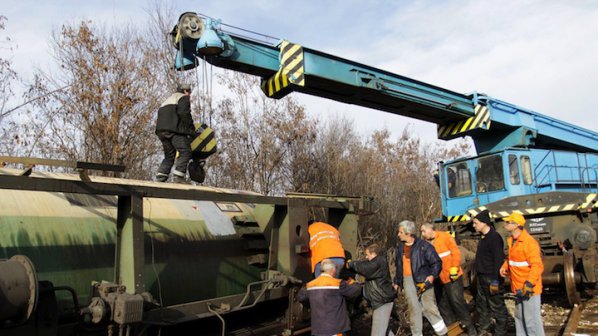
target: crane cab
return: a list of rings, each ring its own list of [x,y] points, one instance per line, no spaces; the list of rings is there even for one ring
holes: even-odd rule
[[[468,210],[494,203],[514,196],[533,195],[551,192],[598,193],[598,154],[592,153],[579,153],[566,151],[537,149],[523,149],[511,148],[504,150],[486,153],[476,157],[461,159],[439,164],[440,181],[443,215],[449,221],[459,221],[461,216],[466,214]]]

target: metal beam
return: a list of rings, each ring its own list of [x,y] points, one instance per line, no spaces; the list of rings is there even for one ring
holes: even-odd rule
[[[119,172],[124,172],[126,168],[124,165],[117,165],[105,164],[86,162],[80,161],[76,161],[75,164],[75,169],[92,170],[108,171]]]
[[[118,196],[117,229],[117,234],[115,247],[116,259],[114,270],[114,282],[121,284],[126,286],[126,291],[131,294],[139,294],[145,291],[143,274],[145,261],[144,256],[143,206],[143,198],[139,195],[134,195],[130,196]]]
[[[195,189],[191,186],[187,189],[170,188],[167,183],[163,187],[159,187],[124,184],[48,178],[0,175],[0,189],[7,189],[88,194],[99,195],[110,195],[121,196],[140,195],[144,197],[192,200],[202,200],[220,202],[233,202],[280,205],[287,205],[288,197],[276,197],[235,193],[229,193]],[[313,199],[306,200],[310,206],[318,206],[344,209],[349,207],[349,203],[337,201]]]
[[[94,163],[90,162],[76,161],[63,160],[49,159],[38,158],[20,157],[4,156],[0,156],[0,162],[9,163],[14,163],[30,165],[55,166],[62,167],[69,167],[74,169],[91,170],[111,171],[118,172],[125,172],[125,166],[121,165],[117,165]]]

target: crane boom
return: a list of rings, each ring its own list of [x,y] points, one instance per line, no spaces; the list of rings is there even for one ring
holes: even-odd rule
[[[212,56],[205,59],[209,62],[217,66],[259,76],[265,79],[262,86],[265,94],[273,98],[280,98],[292,91],[295,91],[388,112],[438,124],[443,124],[469,117],[474,115],[474,109],[470,97],[415,80],[311,49],[284,40],[279,47],[273,46],[231,35],[237,51],[229,57]],[[289,64],[285,64],[286,59],[290,59]]]
[[[274,45],[219,30],[219,23],[207,18],[206,22],[193,13],[184,13],[173,31],[174,44],[179,50],[175,66],[178,70],[196,67],[198,56],[216,66],[262,77],[262,89],[268,97],[280,98],[293,91],[331,99],[341,102],[367,107],[438,124],[438,139],[447,140],[467,135],[472,137],[478,153],[498,150],[511,147],[537,148],[582,151],[598,153],[598,133],[499,100],[483,94],[474,93],[469,95],[462,94],[309,48],[284,40]]]

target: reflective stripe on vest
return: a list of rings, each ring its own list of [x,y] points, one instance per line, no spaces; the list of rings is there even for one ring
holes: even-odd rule
[[[310,248],[312,249],[316,246],[318,242],[324,239],[334,239],[338,240],[339,236],[333,231],[321,231],[314,235],[314,236],[310,237]]]
[[[443,258],[448,256],[451,255],[451,251],[450,250],[442,253],[440,253],[438,254],[440,258]]]
[[[308,291],[312,290],[327,289],[338,289],[341,287],[337,286],[314,286],[316,287],[311,287],[307,288]]]
[[[517,261],[509,260],[509,264],[510,266],[519,267],[528,267],[531,265],[527,262],[529,261]]]

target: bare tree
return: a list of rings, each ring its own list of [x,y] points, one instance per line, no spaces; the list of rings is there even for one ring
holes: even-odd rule
[[[34,102],[35,110],[30,110],[29,119],[23,126],[23,134],[27,134],[32,153],[41,156],[127,165],[129,177],[148,177],[151,173],[148,168],[151,160],[158,149],[153,132],[155,113],[163,96],[164,71],[160,71],[162,64],[155,56],[157,51],[148,44],[145,36],[129,27],[106,29],[95,26],[90,22],[82,22],[76,26],[65,25],[53,36],[52,48],[59,70],[52,72],[40,70],[35,75],[34,81],[28,94],[32,96],[42,96],[61,87],[68,87]]]
[[[432,220],[441,215],[439,191],[432,176],[438,161],[454,157],[467,151],[467,146],[463,147],[460,143],[454,148],[438,145],[422,144],[420,139],[407,128],[396,141],[391,140],[389,130],[375,131],[367,140],[359,136],[350,121],[342,118],[337,118],[328,121],[326,126],[319,129],[312,161],[315,171],[310,177],[305,191],[320,193],[361,196],[366,195],[374,199],[373,215],[362,218],[361,227],[362,236],[369,240],[374,240],[386,246],[393,246],[396,242],[396,223],[404,219],[410,219],[419,223]]]
[[[212,122],[218,130],[220,153],[209,161],[208,183],[220,186],[260,191],[265,194],[280,195],[287,191],[293,177],[291,165],[313,138],[314,123],[305,114],[304,107],[298,104],[292,97],[276,100],[266,98],[259,89],[258,79],[250,76],[231,72],[227,72],[218,78],[231,95],[217,101]]]
[[[12,60],[8,57],[0,57],[0,129],[3,135],[0,139],[0,153],[11,155],[15,154],[15,146],[20,145],[21,139],[18,134],[11,132],[16,126],[11,114],[16,109],[7,107],[8,101],[16,101],[14,98],[14,85],[20,78],[12,66]],[[11,38],[2,34],[0,37],[0,50],[5,51],[4,55],[10,54],[15,46]],[[5,29],[5,22],[8,19],[4,16],[0,15],[0,35]]]
[[[13,69],[11,60],[8,58],[0,57],[0,122],[5,115],[6,105],[10,98],[12,98],[13,93],[13,87],[14,83],[17,79],[17,73]],[[13,45],[9,36],[3,37],[0,34],[0,50],[12,51]],[[5,30],[5,21],[8,19],[4,16],[0,15],[0,33]]]

